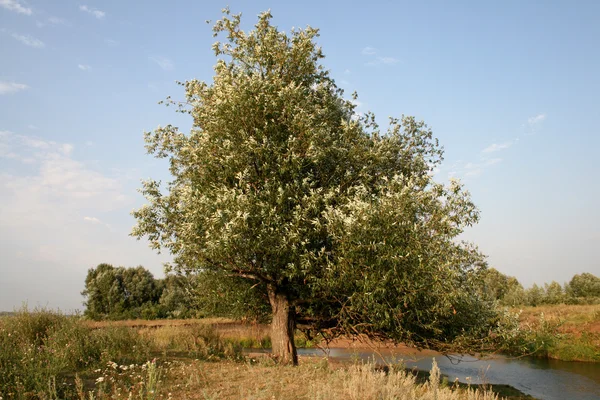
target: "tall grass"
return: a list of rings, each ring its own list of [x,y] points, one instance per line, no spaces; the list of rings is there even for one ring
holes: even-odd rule
[[[0,324],[0,398],[10,399],[65,398],[73,391],[75,373],[91,375],[107,365],[129,365],[142,364],[154,354],[166,354],[169,350],[185,352],[190,356],[200,359],[239,358],[241,348],[225,342],[208,326],[199,326],[188,328],[186,332],[173,328],[166,327],[141,333],[136,329],[120,326],[110,326],[95,330],[77,316],[68,316],[56,311],[41,309],[30,311],[25,307],[11,316],[4,317]]]

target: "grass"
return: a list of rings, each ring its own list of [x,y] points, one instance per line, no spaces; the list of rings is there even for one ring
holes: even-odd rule
[[[535,307],[526,307],[522,309],[520,317],[521,325],[524,329],[529,329],[533,334],[545,339],[543,351],[540,355],[555,359],[567,361],[579,361],[600,362],[600,305],[547,305]]]
[[[0,399],[63,399],[96,400],[126,398],[150,400],[167,399],[388,399],[465,399],[480,400],[495,399],[499,396],[488,388],[449,384],[434,364],[430,375],[414,374],[398,367],[385,371],[371,364],[342,364],[316,358],[302,358],[300,367],[278,367],[266,356],[255,358],[244,357],[241,352],[243,343],[266,344],[266,326],[247,324],[235,324],[225,320],[213,320],[176,322],[172,325],[140,322],[98,324],[50,311],[24,309],[0,321]]]

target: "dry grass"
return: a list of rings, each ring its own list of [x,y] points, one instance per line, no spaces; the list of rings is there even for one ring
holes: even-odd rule
[[[538,322],[541,315],[543,314],[546,320],[552,322],[561,322],[559,329],[560,333],[580,334],[584,332],[591,333],[600,333],[600,304],[596,305],[549,305],[533,307],[524,307],[521,316],[521,322],[534,325]]]
[[[600,362],[600,305],[547,305],[535,307],[523,307],[520,320],[523,327],[529,328],[533,331],[543,331],[545,326],[555,327],[557,335],[553,335],[546,343],[548,357],[561,360],[572,361],[583,361]]]
[[[255,400],[292,399],[328,399],[383,400],[392,399],[483,400],[497,399],[496,395],[489,391],[457,389],[440,386],[439,371],[435,366],[429,382],[418,384],[414,375],[408,372],[400,370],[387,373],[376,369],[371,364],[342,365],[338,364],[329,364],[327,360],[312,358],[303,358],[299,367],[288,367],[276,366],[265,358],[242,364],[231,362],[182,364],[179,368],[175,379],[169,389],[172,397],[183,400],[202,399],[251,399]]]
[[[89,327],[97,329],[111,327],[123,327],[136,328],[140,332],[149,335],[153,330],[157,330],[156,335],[169,335],[169,330],[185,334],[186,332],[201,329],[208,326],[220,335],[221,338],[226,340],[230,339],[241,343],[246,347],[260,347],[260,343],[264,343],[270,334],[270,326],[263,324],[236,321],[224,318],[207,318],[203,319],[141,320],[105,321],[85,321]]]

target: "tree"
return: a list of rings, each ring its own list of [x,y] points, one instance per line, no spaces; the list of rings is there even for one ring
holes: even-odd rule
[[[514,277],[510,277],[507,283],[508,288],[506,292],[500,302],[502,305],[514,307],[518,305],[524,305],[527,301],[527,297],[526,292],[520,282]]]
[[[546,283],[544,285],[545,296],[544,299],[544,303],[551,304],[559,304],[564,302],[564,294],[562,286],[556,281],[552,281],[550,284]]]
[[[373,114],[359,115],[320,63],[324,55],[316,43],[317,29],[292,30],[289,35],[271,25],[271,13],[262,13],[253,31],[245,32],[240,27],[240,15],[225,14],[214,26],[214,35],[226,34],[226,42],[213,45],[217,60],[212,84],[195,80],[185,82],[185,102],[166,101],[193,118],[193,126],[188,135],[169,124],[145,135],[149,153],[169,160],[172,180],[165,188],[153,180],[144,181],[141,191],[149,203],[132,213],[138,221],[131,235],[148,238],[152,248],[171,252],[178,272],[197,272],[263,302],[270,307],[273,353],[282,363],[298,363],[293,337],[297,327],[309,335],[319,332],[329,339],[341,333],[402,341],[416,346],[444,349],[487,336],[493,312],[490,303],[483,301],[476,290],[477,271],[486,267],[482,256],[474,246],[455,240],[465,227],[477,222],[479,214],[467,191],[456,181],[447,186],[434,182],[432,170],[442,161],[442,151],[428,126],[412,117],[391,118],[387,130],[380,130]]]
[[[93,319],[101,319],[113,314],[119,314],[124,310],[123,285],[122,274],[120,270],[109,264],[103,263],[94,268],[89,269],[85,281],[85,289],[80,293],[88,299],[84,304],[86,307],[85,314]]]
[[[590,273],[575,274],[567,286],[567,291],[569,296],[577,298],[580,297],[600,297],[600,278]]]
[[[542,304],[544,297],[545,297],[544,288],[539,286],[538,285],[534,283],[531,288],[527,289],[526,293],[527,303],[529,305],[534,307],[539,305]]]
[[[153,276],[149,271],[140,266],[135,268],[114,267],[109,264],[103,263],[94,268],[89,269],[85,282],[85,288],[82,292],[83,296],[87,297],[85,315],[93,319],[135,317],[139,317],[143,308],[158,302],[161,292],[157,286]]]
[[[482,281],[483,285],[481,289],[484,293],[484,295],[488,296],[493,300],[502,300],[509,291],[511,286],[511,279],[516,279],[503,274],[494,268],[486,268],[482,273]]]

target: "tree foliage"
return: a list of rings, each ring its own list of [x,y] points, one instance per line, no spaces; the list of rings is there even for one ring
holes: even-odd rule
[[[188,288],[188,279],[176,276],[168,276],[164,279],[154,279],[152,273],[141,266],[134,268],[114,267],[109,264],[103,263],[94,268],[89,269],[85,282],[85,288],[82,293],[86,298],[84,315],[93,319],[116,319],[139,318],[151,319],[173,317],[184,318],[196,309],[191,304]]]
[[[386,130],[379,127],[373,114],[358,114],[320,62],[324,55],[315,42],[319,32],[311,27],[284,33],[271,24],[271,13],[261,13],[254,30],[245,33],[240,27],[240,16],[226,13],[214,26],[215,37],[224,33],[227,39],[212,46],[217,57],[212,83],[193,80],[184,83],[186,99],[181,104],[168,100],[193,118],[193,127],[187,135],[171,124],[146,134],[147,151],[158,158],[168,158],[173,179],[165,186],[154,180],[145,181],[141,190],[149,203],[133,213],[137,221],[132,235],[148,238],[153,248],[171,252],[176,270],[219,281],[214,287],[227,287],[263,303],[272,315],[274,352],[285,362],[295,362],[295,349],[288,339],[296,326],[310,334],[318,331],[329,338],[342,334],[386,338],[414,345],[442,349],[486,336],[493,313],[489,302],[484,301],[475,286],[479,270],[485,267],[482,255],[471,245],[457,241],[464,228],[477,222],[479,213],[466,190],[455,180],[447,186],[434,181],[432,171],[442,161],[442,150],[428,126],[412,117],[390,118]]]
[[[574,275],[567,287],[568,292],[571,296],[576,298],[581,297],[581,298],[594,297],[600,297],[600,278],[590,273],[583,273]]]

